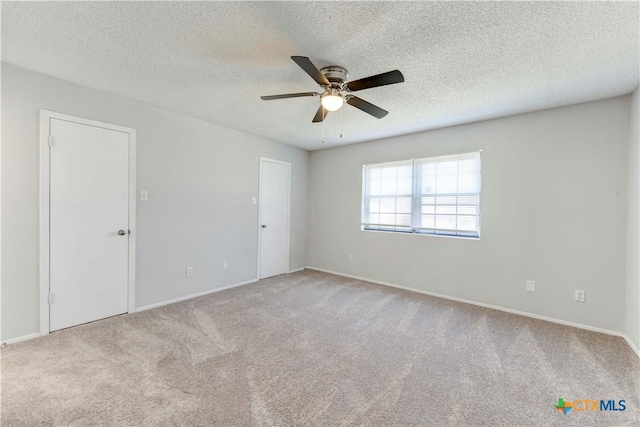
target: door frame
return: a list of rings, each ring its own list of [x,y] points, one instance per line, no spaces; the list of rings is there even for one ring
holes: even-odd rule
[[[135,273],[136,207],[136,130],[134,129],[46,110],[40,108],[40,128],[39,132],[40,146],[40,240],[39,248],[40,262],[40,284],[39,294],[40,334],[45,335],[50,333],[50,307],[48,301],[48,296],[50,288],[50,152],[49,139],[51,118],[125,133],[129,135],[129,177],[128,192],[129,200],[128,219],[129,223],[128,248],[128,313],[135,313]]]
[[[260,273],[261,269],[261,236],[262,214],[262,198],[263,194],[262,185],[262,166],[264,161],[287,166],[288,170],[287,201],[287,236],[286,234],[287,270],[285,273],[290,273],[290,225],[291,193],[291,163],[260,156],[259,159],[259,174],[258,178],[259,182],[258,209],[258,221],[257,225],[258,235],[257,260],[257,268],[256,277],[259,281],[262,278]]]

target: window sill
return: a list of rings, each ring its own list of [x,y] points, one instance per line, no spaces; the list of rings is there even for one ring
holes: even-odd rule
[[[396,231],[380,230],[372,230],[361,228],[361,231],[365,232],[376,233],[392,234],[397,235],[420,236],[427,237],[434,237],[456,239],[479,241],[481,237],[467,236],[463,236],[440,234],[421,233],[405,232]]]

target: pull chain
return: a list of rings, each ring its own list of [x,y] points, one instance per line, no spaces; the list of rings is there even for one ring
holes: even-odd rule
[[[344,137],[343,136],[343,131],[344,113],[344,106],[340,114],[341,117],[340,122],[341,120],[340,127],[340,138]]]
[[[325,119],[326,115],[324,107],[325,106],[321,104],[322,108],[322,142],[324,145],[325,141]]]

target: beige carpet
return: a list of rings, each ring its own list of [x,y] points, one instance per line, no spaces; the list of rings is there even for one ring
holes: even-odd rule
[[[53,333],[49,336],[10,346],[2,350],[2,425],[243,425],[391,426],[396,425],[639,425],[640,363],[622,339],[317,272],[303,271],[136,314],[125,315]],[[559,412],[553,407],[559,399],[625,399],[625,412]]]

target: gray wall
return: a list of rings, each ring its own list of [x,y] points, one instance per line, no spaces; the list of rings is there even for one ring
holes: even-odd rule
[[[620,332],[624,332],[624,312],[627,200],[627,162],[629,115],[629,96],[605,100],[319,151],[311,152],[309,262],[310,266],[536,314]],[[483,170],[481,240],[360,231],[362,164],[467,152],[481,149]],[[574,302],[574,289],[586,290],[586,303]],[[537,281],[537,293],[525,292],[526,279]]]
[[[251,198],[258,196],[259,155],[292,163],[291,270],[306,266],[308,201],[308,152],[300,149],[42,75],[2,63],[2,324],[1,339],[6,340],[38,332],[38,242],[39,166],[38,115],[41,108],[120,125],[137,129],[137,189],[149,190],[149,202],[138,201],[137,222],[137,268],[136,305],[140,307],[249,280],[256,278],[257,236],[257,206],[251,205]],[[195,277],[187,279],[184,268],[194,266]],[[229,260],[229,270],[221,270],[222,260]]]
[[[635,344],[636,348],[640,350],[640,252],[639,248],[640,232],[640,149],[640,88],[632,94],[631,100],[628,148],[628,198],[627,237],[627,269],[625,298],[626,330],[627,337]]]

